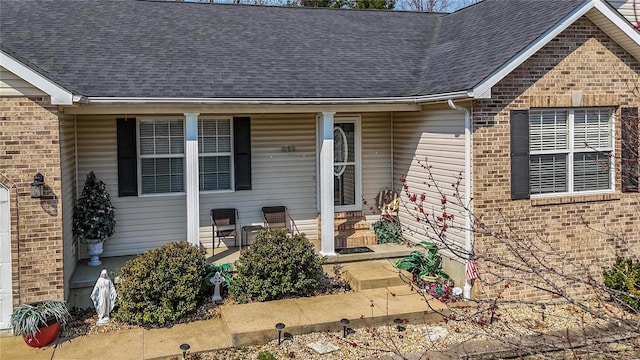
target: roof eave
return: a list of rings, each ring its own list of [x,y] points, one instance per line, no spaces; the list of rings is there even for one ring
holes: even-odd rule
[[[391,97],[349,98],[235,98],[194,98],[160,97],[86,97],[82,102],[91,105],[105,105],[109,104],[118,105],[141,105],[164,104],[185,104],[208,105],[352,105],[375,104],[423,104],[435,102],[444,101],[451,99],[460,99],[473,98],[473,94],[467,90],[447,93],[417,96]]]
[[[491,95],[491,88],[495,85],[553,39],[581,17],[587,14],[590,10],[595,9],[602,13],[605,17],[619,28],[623,34],[630,38],[637,46],[640,46],[640,34],[634,30],[632,26],[627,22],[620,15],[601,0],[588,0],[569,14],[556,25],[540,36],[536,41],[532,42],[529,46],[522,50],[474,87],[471,93],[476,94],[475,98],[485,98],[487,94]],[[633,56],[636,56],[640,51],[640,47]]]
[[[51,98],[51,105],[72,105],[75,99],[79,99],[81,97],[73,94],[68,90],[38,73],[14,58],[5,52],[0,50],[0,65],[38,89],[48,94]]]

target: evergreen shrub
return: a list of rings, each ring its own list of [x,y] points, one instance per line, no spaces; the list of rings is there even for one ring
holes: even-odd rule
[[[148,251],[125,263],[119,274],[121,282],[117,285],[118,297],[118,307],[113,316],[117,319],[131,324],[146,325],[161,325],[177,320],[196,309],[198,302],[204,299],[204,280],[208,270],[205,251],[182,241],[170,243],[158,248]]]
[[[313,245],[304,235],[289,235],[283,230],[263,230],[258,232],[251,246],[241,253],[239,260],[235,264],[237,274],[230,288],[231,293],[237,302],[244,303],[254,300],[261,301],[267,301],[285,298],[312,296],[319,290],[321,281],[324,275],[322,268],[324,259],[317,254]]]

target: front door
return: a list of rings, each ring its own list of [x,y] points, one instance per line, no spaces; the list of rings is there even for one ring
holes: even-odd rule
[[[334,174],[334,206],[336,212],[361,210],[362,199],[361,184],[360,151],[360,122],[358,117],[336,117],[334,123],[334,164],[333,168]]]
[[[12,309],[12,299],[11,250],[10,225],[10,213],[9,190],[0,184],[0,329],[6,329],[10,328],[10,317]]]

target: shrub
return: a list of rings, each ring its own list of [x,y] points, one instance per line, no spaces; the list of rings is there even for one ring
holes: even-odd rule
[[[400,224],[397,222],[385,220],[379,220],[373,224],[373,228],[376,235],[378,244],[391,243],[402,243],[403,241]]]
[[[615,298],[624,303],[634,310],[640,310],[640,262],[635,262],[631,259],[617,258],[611,269],[604,270],[603,274],[604,278],[604,284],[609,288],[617,291]]]
[[[257,360],[276,360],[276,358],[271,352],[267,351],[262,351],[258,353]]]
[[[235,263],[237,275],[229,290],[237,302],[244,303],[254,299],[261,301],[266,301],[292,297],[313,295],[319,287],[323,272],[322,267],[323,259],[315,251],[314,247],[304,235],[296,235],[288,236],[284,230],[261,230],[256,236],[251,246],[240,255],[240,259]]]
[[[113,316],[117,319],[128,323],[144,325],[160,325],[177,320],[195,309],[202,298],[207,267],[205,251],[182,241],[167,244],[159,248],[150,250],[127,262],[120,271],[120,282],[118,286],[119,305]]]

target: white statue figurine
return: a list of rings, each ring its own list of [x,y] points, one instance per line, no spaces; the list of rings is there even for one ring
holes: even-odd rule
[[[96,283],[90,296],[98,315],[97,325],[102,326],[108,324],[110,319],[109,316],[115,305],[117,295],[114,284],[108,276],[106,269],[103,269]]]

